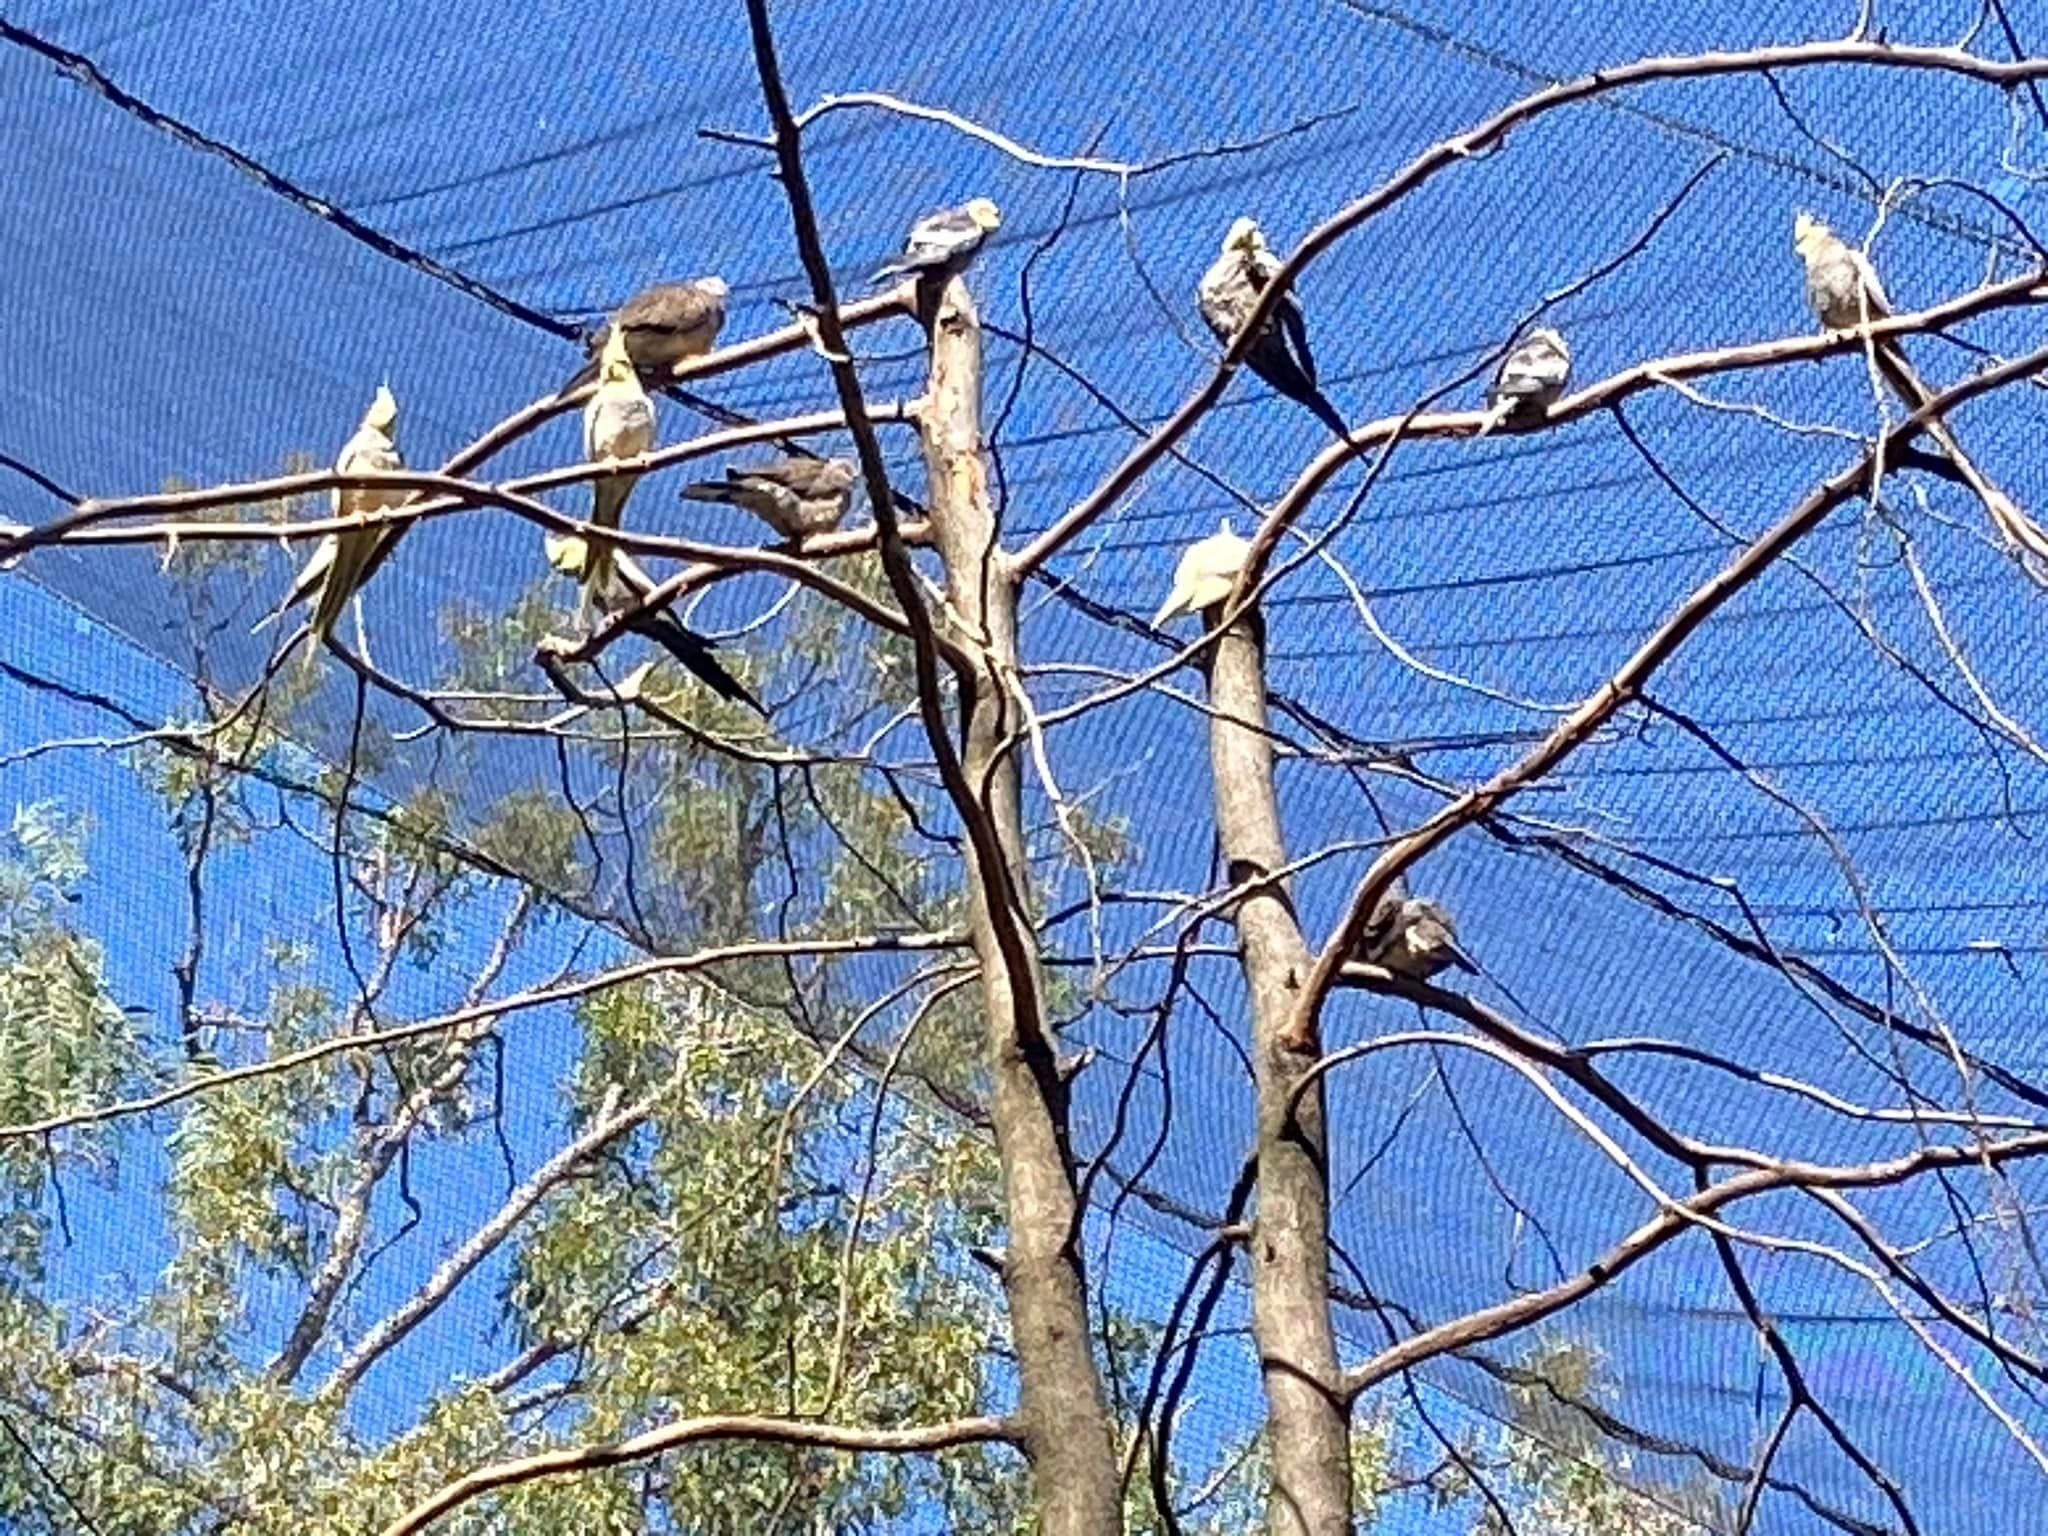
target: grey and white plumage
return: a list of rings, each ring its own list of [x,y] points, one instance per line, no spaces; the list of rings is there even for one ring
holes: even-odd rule
[[[1198,309],[1217,342],[1229,346],[1249,320],[1260,296],[1283,265],[1254,220],[1242,216],[1230,226],[1219,255],[1197,284]],[[1308,341],[1305,314],[1294,291],[1283,295],[1245,354],[1244,363],[1259,378],[1284,396],[1305,406],[1339,436],[1349,435],[1344,420],[1319,389],[1314,359]]]
[[[1403,883],[1397,881],[1377,904],[1355,951],[1357,959],[1412,980],[1427,980],[1451,966],[1476,974],[1476,968],[1460,949],[1455,923],[1447,909],[1432,899],[1407,896]]]
[[[261,631],[294,607],[310,599],[314,604],[307,664],[330,637],[345,608],[388,554],[403,530],[392,528],[372,528],[322,536],[278,607],[255,626],[252,633]],[[354,434],[347,441],[334,462],[337,473],[397,471],[405,467],[397,442],[398,403],[387,385],[380,385]],[[402,504],[412,494],[406,490],[374,488],[337,489],[330,493],[330,516],[355,519]]]
[[[613,332],[600,359],[599,385],[584,411],[584,442],[586,457],[592,462],[633,458],[648,451],[654,442],[655,418],[653,403],[640,383],[622,329]],[[592,523],[601,528],[620,528],[623,510],[637,477],[631,475],[606,475],[593,482]],[[607,547],[593,550],[586,564],[586,600],[594,600],[595,589],[606,583],[615,552]]]
[[[1806,299],[1817,316],[1829,330],[1849,329],[1891,315],[1890,305],[1873,267],[1863,252],[1849,246],[1821,221],[1803,212],[1794,218],[1794,248],[1804,264]]]
[[[1823,222],[1803,212],[1795,216],[1793,244],[1805,268],[1805,290],[1808,303],[1826,330],[1848,330],[1893,314],[1890,304],[1869,258],[1840,239]],[[2048,560],[2048,535],[1984,475],[1962,448],[1945,420],[1935,416],[1927,422],[1926,433],[1947,457],[1957,478],[1983,502],[1994,524],[2011,544]],[[1897,337],[1871,342],[1871,354],[1881,375],[1909,409],[1918,411],[1935,398],[1935,392],[1917,375]],[[1912,455],[1896,456],[1893,463],[1914,462]]]
[[[1488,415],[1479,428],[1480,436],[1506,425],[1524,424],[1539,418],[1563,393],[1570,376],[1571,356],[1568,344],[1557,330],[1541,327],[1531,333],[1505,357],[1497,372],[1487,398]]]
[[[949,276],[966,268],[990,234],[1001,226],[999,206],[986,197],[975,197],[961,205],[936,211],[917,220],[909,231],[903,253],[875,272],[869,281],[877,284],[898,273],[915,273],[921,278]]]
[[[727,467],[724,480],[696,482],[683,489],[682,497],[695,501],[736,505],[754,514],[786,540],[796,541],[836,529],[844,519],[856,477],[856,467],[849,460],[787,457],[756,465]]]
[[[614,551],[609,566],[594,588],[587,581],[590,545],[578,536],[544,536],[545,557],[554,569],[583,583],[598,611],[609,617],[637,607],[658,583],[625,551]],[[687,627],[671,610],[665,607],[642,614],[628,624],[631,631],[659,644],[685,668],[723,698],[743,703],[765,718],[767,712],[755,696],[715,659],[713,643]]]
[[[1234,533],[1229,518],[1224,518],[1218,532],[1189,546],[1178,563],[1169,596],[1152,620],[1154,629],[1182,614],[1201,612],[1223,602],[1229,595],[1250,554],[1251,544]]]
[[[615,330],[623,334],[628,354],[642,378],[658,384],[672,378],[677,364],[710,352],[726,321],[730,286],[719,276],[705,276],[685,281],[657,284],[632,296],[584,340],[589,360],[564,387],[565,393],[598,377],[602,356]]]

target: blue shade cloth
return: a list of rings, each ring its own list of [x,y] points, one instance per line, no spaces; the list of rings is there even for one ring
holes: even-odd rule
[[[14,3],[0,45],[0,263],[13,344],[0,354],[0,519],[35,524],[62,510],[34,477],[95,497],[273,474],[297,451],[328,461],[382,380],[396,391],[410,463],[435,464],[575,367],[574,333],[645,282],[718,271],[733,284],[729,338],[776,328],[808,290],[767,154],[698,131],[762,132],[764,116],[739,8],[547,3],[184,5]],[[1935,1105],[2041,1115],[2048,709],[2041,596],[1991,543],[1982,509],[1959,488],[1913,473],[1892,480],[1885,512],[1850,505],[1712,619],[1652,683],[1654,700],[1705,731],[1626,713],[1492,831],[1468,830],[1411,877],[1454,909],[1493,1002],[1568,1043],[1651,1036],[1725,1054],[1862,1105],[1897,1107],[1899,1070]],[[973,280],[991,326],[988,394],[1006,537],[1018,543],[1074,504],[1211,370],[1191,291],[1233,216],[1253,211],[1282,250],[1427,146],[1555,78],[1652,54],[1838,36],[1846,6],[1286,3],[1203,12],[1154,0],[970,7],[816,0],[777,8],[784,69],[798,106],[865,89],[961,114],[1054,159],[1089,153],[1136,168],[1126,177],[1030,165],[946,124],[855,107],[819,118],[803,142],[835,281],[854,286],[925,210],[985,192],[1006,215]],[[1325,389],[1352,420],[1394,413],[1471,372],[1450,403],[1476,405],[1489,362],[1544,296],[1620,262],[1553,308],[1583,382],[1659,355],[1809,331],[1789,230],[1805,208],[1860,242],[1894,187],[1873,251],[1895,301],[1916,308],[2018,267],[2022,220],[2042,213],[2043,118],[2030,98],[1951,76],[1835,67],[1639,88],[1533,121],[1340,242],[1301,282]],[[1423,776],[1470,785],[1512,763],[1751,538],[1845,464],[1878,415],[1865,369],[1846,358],[1644,396],[1611,415],[1533,436],[1402,446],[1347,516],[1365,472],[1347,469],[1304,519],[1344,570],[1303,559],[1266,605],[1279,723],[1301,742],[1400,747]],[[1384,1342],[1374,1299],[1431,1323],[1581,1270],[1657,1207],[1520,1074],[1450,1045],[1369,1055],[1330,1082],[1347,1356]],[[1940,1321],[1945,1369],[1860,1276],[1800,1245],[1825,1241],[1877,1263],[1815,1202],[1780,1195],[1723,1215],[1778,1244],[1744,1261],[1828,1409],[1907,1492],[1923,1531],[2042,1530],[2041,1467],[1971,1394],[1968,1371],[2039,1437],[2048,1414]],[[1148,666],[1166,653],[1115,613],[1150,614],[1184,545],[1230,514],[1244,533],[1324,441],[1311,417],[1243,377],[1183,446],[1207,472],[1168,460],[1029,589],[1023,645],[1042,704],[1083,697],[1086,666]],[[1187,1254],[1205,1243],[1251,1136],[1241,990],[1230,960],[1199,957],[1163,1048],[1144,1046],[1149,1014],[1088,1011],[1067,1032],[1104,1055],[1077,1086],[1077,1142],[1091,1156],[1111,1141],[1126,1064],[1144,1060],[1109,1165],[1145,1173],[1123,1216]],[[1748,1465],[1784,1398],[1704,1233],[1690,1234],[1554,1324],[1605,1356],[1650,1485]],[[48,551],[0,588],[8,657],[48,674],[133,646],[151,665],[92,679],[145,716],[198,657],[154,550]],[[1132,889],[1200,888],[1212,861],[1204,717],[1147,695],[1052,732],[1058,777],[1129,822]],[[364,599],[380,665],[423,680],[451,664],[443,604],[502,610],[541,578],[538,532],[506,514],[474,511],[414,531]],[[1907,1154],[1920,1138],[1668,1055],[1617,1058],[1615,1080],[1688,1135],[1833,1163]],[[1971,1304],[2020,1284],[2018,1217],[2048,1190],[2022,1165],[1996,1195],[1980,1169],[1858,1200],[1900,1245],[1975,1223],[1917,1256],[1930,1283]],[[1410,775],[1286,761],[1279,779],[1295,852],[1409,827],[1442,803]],[[2022,388],[1957,416],[1974,456],[2022,506],[2048,510],[2040,394]],[[802,355],[703,385],[704,411],[663,401],[664,442],[725,412],[763,419],[830,406],[823,366]],[[276,638],[244,636],[288,580],[293,557],[269,547],[216,588],[227,622],[205,642],[214,677],[247,683]],[[1849,1518],[1891,1528],[1894,1509],[1810,1420],[1786,1439],[1775,1476]],[[551,746],[495,737],[476,743],[470,809],[558,782]],[[627,513],[634,527],[732,542],[755,536],[735,513],[676,500],[673,476],[644,482]],[[857,338],[875,398],[910,398],[922,380],[915,332],[900,326]],[[1371,849],[1305,870],[1296,897],[1312,942],[1328,934]],[[1327,1014],[1331,1045],[1422,1025],[1404,1005],[1343,993]],[[1878,17],[1895,41],[1952,42],[1978,8],[1949,2]],[[308,750],[344,757],[355,694],[333,667]],[[1884,1028],[1890,1006],[2007,1072],[1959,1083],[1949,1053]],[[387,745],[372,776],[393,797],[427,782],[434,747]],[[1492,1413],[1508,1400],[1484,1365],[1443,1362],[1430,1381]],[[1256,1377],[1238,1360],[1202,1400],[1226,1424],[1256,1412]],[[760,614],[772,585],[748,580],[714,594],[700,614],[714,628]],[[776,696],[793,740],[837,747],[838,712]],[[1185,1267],[1156,1256],[1111,1288],[1165,1306]],[[1965,330],[2005,354],[2040,345],[2040,323],[2016,312]],[[570,423],[508,454],[506,474],[579,457]],[[1811,1504],[1780,1490],[1763,1497],[1757,1530],[1821,1529]],[[1668,1192],[1689,1190],[1684,1170],[1624,1130],[1619,1146]],[[1978,359],[1923,339],[1912,355],[1942,385]],[[913,438],[888,438],[899,487],[923,492]],[[2020,38],[2048,45],[2048,9],[2010,5]],[[75,757],[57,787],[77,800],[108,793]],[[591,899],[627,927],[617,859]],[[653,938],[683,940],[689,914],[654,906]],[[1107,937],[1134,943],[1146,919],[1111,912]],[[380,699],[371,718],[393,732],[419,717]]]

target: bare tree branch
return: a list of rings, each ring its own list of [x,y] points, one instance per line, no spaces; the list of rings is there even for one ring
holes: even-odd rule
[[[518,1458],[486,1466],[444,1487],[384,1528],[381,1536],[418,1536],[447,1513],[488,1492],[545,1478],[595,1471],[655,1457],[692,1444],[718,1440],[741,1440],[860,1452],[908,1454],[1014,1440],[1017,1432],[1008,1420],[992,1417],[968,1418],[931,1426],[902,1429],[871,1429],[747,1415],[720,1415],[681,1420],[621,1441]]]
[[[2048,347],[1975,376],[1941,394],[1880,436],[1876,445],[1848,469],[1831,478],[1739,554],[1728,566],[1691,594],[1602,687],[1586,699],[1527,756],[1449,804],[1393,844],[1375,862],[1355,892],[1344,920],[1320,954],[1301,996],[1287,1036],[1291,1049],[1313,1051],[1321,1005],[1377,902],[1400,874],[1459,830],[1488,815],[1568,757],[1643,688],[1653,674],[1712,615],[1866,484],[1887,453],[1910,441],[1930,419],[1971,398],[2036,372],[2048,361]]]

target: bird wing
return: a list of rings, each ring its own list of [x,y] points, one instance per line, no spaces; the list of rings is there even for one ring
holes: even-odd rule
[[[1889,315],[1892,311],[1888,298],[1871,261],[1862,251],[1846,247],[1848,256],[1867,297],[1872,318]]]
[[[585,409],[585,451],[592,461],[629,458],[645,452],[652,442],[654,421],[652,403],[631,376],[602,386]],[[632,475],[608,475],[593,482],[592,522],[599,527],[618,528],[637,477]],[[585,591],[595,599],[603,593],[610,579],[615,550],[593,547],[585,562]]]
[[[1198,287],[1198,307],[1204,320],[1219,343],[1228,347],[1249,316],[1256,295],[1242,264],[1234,254],[1227,254],[1215,261],[1205,273]]]
[[[1198,612],[1226,599],[1243,567],[1250,545],[1233,534],[1218,533],[1189,547],[1178,561],[1169,597],[1152,621],[1155,628],[1182,613]]]
[[[370,561],[380,543],[378,530],[365,530],[340,534],[335,539],[333,554],[325,578],[320,585],[311,623],[315,641],[324,641],[330,637],[349,601],[366,581]]]
[[[280,619],[293,608],[308,600],[323,584],[336,556],[338,541],[335,535],[327,534],[318,541],[311,555],[296,575],[286,594],[275,609],[251,628],[251,634],[259,633]]]
[[[1291,291],[1281,297],[1275,311],[1286,344],[1311,390],[1317,387],[1316,365],[1309,345],[1305,315],[1295,295]]]
[[[650,347],[658,358],[691,355],[708,350],[725,319],[725,303],[718,295],[690,282],[657,285],[631,297],[617,312],[613,322],[626,330],[636,358]]]
[[[585,409],[585,450],[591,461],[633,457],[646,452],[653,439],[654,419],[652,401],[631,377],[605,385],[593,397]]]
[[[1281,295],[1272,313],[1286,347],[1311,390],[1317,387],[1317,369],[1309,343],[1305,313],[1297,293],[1291,288]],[[1276,254],[1263,248],[1246,256],[1244,262],[1247,286],[1254,302],[1276,279],[1283,265]]]
[[[1529,341],[1516,348],[1500,365],[1491,393],[1491,401],[1496,404],[1544,397],[1553,398],[1561,390],[1569,375],[1569,358],[1546,341]]]
[[[948,208],[923,217],[913,224],[906,243],[905,258],[921,263],[945,259],[982,237],[982,230],[963,208]]]
[[[778,459],[742,472],[749,478],[782,487],[802,497],[810,498],[834,495],[841,489],[837,476],[837,467],[832,460],[791,456]]]
[[[1179,615],[1193,611],[1190,586],[1178,571],[1167,598],[1152,619],[1152,627],[1158,628]]]

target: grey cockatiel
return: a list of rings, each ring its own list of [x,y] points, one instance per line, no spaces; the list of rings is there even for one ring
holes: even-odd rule
[[[1282,266],[1254,219],[1238,218],[1229,229],[1219,256],[1199,281],[1197,298],[1201,315],[1218,342],[1228,347],[1247,322],[1261,294]],[[1303,309],[1291,290],[1283,296],[1243,358],[1254,374],[1282,395],[1305,406],[1341,438],[1349,433],[1342,416],[1319,390]]]
[[[1891,315],[1890,305],[1871,263],[1862,252],[1847,245],[1822,222],[1803,211],[1796,216],[1794,226],[1794,249],[1804,263],[1807,301],[1817,316],[1829,330],[1849,329]]]
[[[654,440],[655,419],[653,403],[637,378],[623,328],[612,331],[600,360],[598,388],[584,410],[585,456],[592,462],[633,458],[648,451]],[[636,477],[631,475],[606,475],[594,481],[591,520],[597,527],[617,529]],[[586,563],[585,600],[592,603],[597,590],[608,583],[614,550],[597,547]]]
[[[710,352],[726,320],[729,288],[723,278],[708,276],[685,281],[655,285],[632,296],[605,323],[587,336],[585,344],[590,361],[563,386],[565,392],[580,387],[599,375],[605,350],[615,332],[621,333],[634,367],[647,381],[658,384],[672,377],[677,364]]]
[[[308,665],[329,638],[342,613],[401,535],[394,526],[328,534],[320,540],[277,609],[253,627],[257,633],[309,597],[314,600],[310,642],[304,657]],[[334,467],[338,473],[393,471],[405,468],[396,438],[398,405],[388,386],[380,385],[358,428],[338,454]],[[333,517],[357,519],[404,503],[412,493],[394,488],[337,489],[330,494],[330,512]]]
[[[1169,595],[1151,623],[1155,629],[1181,614],[1202,612],[1226,600],[1250,553],[1251,545],[1233,532],[1229,518],[1224,518],[1218,532],[1190,546],[1179,560]]]
[[[1815,314],[1829,331],[1851,329],[1892,315],[1892,309],[1871,263],[1861,251],[1851,248],[1821,221],[1803,212],[1795,217],[1793,245],[1805,268],[1806,297]],[[1982,500],[1994,523],[2009,540],[2038,557],[2048,559],[2048,536],[1978,469],[1941,418],[1929,419],[1925,430],[1953,464],[1954,475]],[[1898,340],[1889,338],[1870,343],[1879,373],[1910,410],[1918,410],[1934,397],[1934,393],[1917,375]],[[1932,468],[1924,456],[1910,453],[1899,456],[1908,462]]]
[[[795,541],[837,529],[846,513],[856,476],[855,465],[848,460],[787,457],[758,465],[727,468],[724,480],[692,483],[682,491],[683,498],[704,502],[737,505],[754,514],[787,540]]]
[[[976,197],[957,207],[940,210],[916,220],[908,234],[903,254],[876,271],[869,281],[878,284],[899,273],[916,273],[920,279],[949,276],[965,269],[990,234],[1001,226],[1000,208],[988,197]]]
[[[714,644],[691,630],[667,607],[643,613],[629,623],[630,630],[664,647],[681,665],[722,697],[745,704],[766,718],[766,708],[713,656]],[[614,551],[608,572],[592,595],[598,610],[608,617],[634,609],[656,586],[655,580],[624,551]],[[583,581],[587,575],[589,545],[580,537],[547,535],[543,542],[550,566],[565,575]]]
[[[1488,413],[1477,434],[1482,436],[1503,426],[1522,425],[1537,419],[1562,395],[1570,376],[1571,354],[1565,339],[1555,329],[1541,328],[1534,331],[1503,360],[1487,396]]]
[[[1377,903],[1355,952],[1355,958],[1412,980],[1427,980],[1450,966],[1476,973],[1476,968],[1460,949],[1455,924],[1448,910],[1431,899],[1407,896],[1405,885],[1397,880]]]

